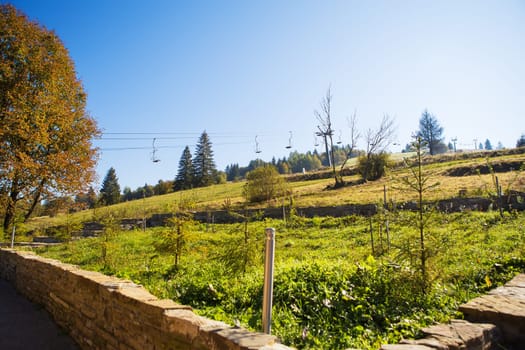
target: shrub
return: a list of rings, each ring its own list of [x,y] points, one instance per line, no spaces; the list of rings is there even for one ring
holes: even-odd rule
[[[371,181],[378,180],[386,174],[387,165],[388,167],[390,160],[389,154],[382,152],[383,153],[372,154],[368,157],[365,155],[361,155],[358,159],[358,171],[365,181]]]
[[[244,187],[244,195],[247,200],[251,202],[258,202],[267,201],[282,196],[286,193],[286,188],[284,180],[279,174],[276,168],[272,165],[264,165],[248,173],[246,177],[247,181]]]

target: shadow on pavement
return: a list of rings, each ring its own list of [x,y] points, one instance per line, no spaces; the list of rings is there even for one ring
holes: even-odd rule
[[[11,284],[4,280],[0,279],[0,349],[5,350],[78,350],[79,348],[76,344],[67,334],[67,333],[54,322],[48,312],[40,306],[31,302],[17,292]]]

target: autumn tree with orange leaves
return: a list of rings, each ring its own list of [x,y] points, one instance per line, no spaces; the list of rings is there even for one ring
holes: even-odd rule
[[[26,16],[11,5],[2,5],[0,8],[0,206],[3,210],[3,224],[4,232],[11,226],[17,217],[28,219],[36,205],[43,199],[58,195],[70,195],[86,189],[94,177],[94,168],[97,158],[97,151],[92,144],[92,139],[99,134],[95,120],[86,113],[86,96],[81,83],[76,74],[74,64],[62,42],[55,33],[30,20]]]

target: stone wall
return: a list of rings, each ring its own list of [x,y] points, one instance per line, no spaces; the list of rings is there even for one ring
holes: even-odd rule
[[[494,289],[487,294],[474,299],[460,306],[459,310],[463,313],[465,320],[453,320],[449,323],[430,326],[421,330],[425,338],[415,340],[403,340],[398,344],[383,345],[380,350],[455,350],[459,349],[486,350],[506,349],[511,350],[524,349],[525,339],[525,274],[519,274],[503,286]]]
[[[187,306],[180,305],[170,300],[159,300],[142,287],[131,282],[93,272],[82,270],[76,266],[40,257],[32,253],[0,249],[0,278],[10,281],[20,293],[47,309],[59,325],[66,329],[82,349],[167,349],[200,350],[208,349],[219,350],[246,350],[250,349],[281,350],[290,348],[280,345],[274,336],[258,333],[253,333],[241,328],[236,328],[198,316]]]

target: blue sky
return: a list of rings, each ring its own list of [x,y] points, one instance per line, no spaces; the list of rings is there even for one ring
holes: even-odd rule
[[[288,155],[289,130],[293,133],[292,149],[302,152],[314,149],[315,113],[329,85],[333,95],[333,124],[337,137],[348,143],[347,118],[356,110],[360,132],[377,127],[384,113],[396,118],[397,141],[404,146],[417,128],[420,114],[425,108],[435,115],[444,128],[445,142],[457,136],[459,148],[474,149],[474,139],[513,147],[525,128],[525,1],[465,1],[298,1],[125,1],[15,0],[10,2],[33,19],[57,33],[69,50],[88,95],[88,110],[105,134],[95,144],[102,149],[97,169],[100,183],[110,166],[115,167],[121,185],[133,188],[174,178],[183,149],[187,144],[193,150],[201,131],[206,130],[210,136],[219,170],[234,162],[243,166],[257,157],[267,160]],[[160,162],[151,162],[153,137]],[[262,152],[255,154],[255,136]],[[399,151],[402,146],[393,146],[391,151]]]

